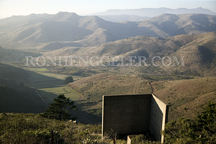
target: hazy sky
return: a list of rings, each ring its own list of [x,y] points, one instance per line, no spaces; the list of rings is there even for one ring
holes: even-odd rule
[[[188,1],[182,0],[166,0],[168,1],[160,0],[161,1],[157,0],[158,1],[152,0],[105,0],[107,1],[101,0],[0,0],[0,18],[11,17],[9,16],[16,15],[28,15],[34,13],[38,14],[43,13],[54,14],[60,12],[58,11],[63,11],[74,12],[80,15],[84,15],[91,14],[96,12],[100,12],[105,11],[109,9],[126,9],[149,8],[157,8],[161,7],[174,8],[172,9],[179,8],[195,8],[200,7],[209,9],[215,12],[216,12],[216,0],[208,1],[186,0]]]

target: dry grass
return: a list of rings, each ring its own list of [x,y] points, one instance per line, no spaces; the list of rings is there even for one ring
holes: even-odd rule
[[[216,77],[208,77],[204,78],[187,79],[179,80],[167,80],[155,81],[151,83],[154,89],[154,93],[162,100],[166,103],[170,105],[169,116],[169,120],[173,120],[182,117],[186,117],[191,118],[195,116],[197,112],[201,110],[202,106],[206,104],[209,100],[214,99],[216,102]],[[107,95],[130,94],[138,94],[151,93],[151,89],[149,85],[150,81],[142,78],[135,75],[103,74],[100,74],[85,78],[70,84],[71,87],[85,96],[86,101],[82,103],[84,110],[97,110],[97,114],[101,112],[101,99],[102,95]]]
[[[70,84],[70,86],[74,88],[85,95],[87,99],[88,98],[89,98],[93,100],[101,100],[101,96],[104,95],[123,94],[132,94],[149,93],[152,91],[151,90],[149,86],[148,81],[142,78],[135,75],[106,74],[100,74],[85,78]]]
[[[195,117],[195,116],[199,110],[200,111],[204,104],[206,104],[209,100],[214,99],[215,102],[216,100],[216,78],[214,77],[209,77],[205,78],[198,78],[187,80],[164,81],[162,81],[151,83],[155,87],[154,92],[156,95],[166,103],[171,105],[169,111],[169,120],[177,119],[178,118],[183,116],[184,117],[189,117],[187,118]]]

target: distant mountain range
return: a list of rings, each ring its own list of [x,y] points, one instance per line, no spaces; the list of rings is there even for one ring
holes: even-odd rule
[[[118,9],[114,9],[108,10],[104,12],[95,13],[94,15],[102,16],[107,15],[133,15],[143,17],[154,17],[163,14],[201,14],[216,15],[216,13],[211,11],[210,10],[199,7],[199,8],[190,9],[184,8],[173,9],[167,8],[150,8],[132,9],[124,9],[122,10]]]
[[[200,7],[200,8],[189,9],[183,8],[174,9],[166,8],[150,8],[132,9],[124,9],[122,10],[118,9],[114,9],[108,10],[104,12],[101,12],[93,14],[94,15],[98,16],[103,19],[109,21],[115,22],[130,21],[140,21],[146,19],[164,14],[203,14],[212,15],[216,15],[216,13],[211,11],[207,9],[204,9]]]
[[[15,49],[20,48],[31,49],[29,48],[46,49],[44,50],[51,49],[49,50],[58,49],[66,46],[83,47],[96,46],[104,43],[118,40],[141,35],[155,37],[165,38],[181,34],[196,34],[215,31],[216,29],[216,16],[212,15],[198,14],[183,14],[179,15],[171,14],[165,14],[145,20],[141,21],[127,22],[117,23],[106,21],[96,16],[80,16],[74,13],[62,12],[53,15],[44,14],[36,15],[34,14],[26,16],[16,16],[0,20],[0,38],[1,40],[0,45],[5,47],[9,46]]]

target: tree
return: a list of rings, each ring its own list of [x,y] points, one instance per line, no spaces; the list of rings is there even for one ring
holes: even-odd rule
[[[62,94],[60,95],[56,98],[55,97],[54,101],[45,112],[46,113],[41,114],[41,116],[53,119],[62,120],[73,119],[75,118],[70,116],[72,115],[68,112],[73,109],[77,110],[76,106],[74,105],[74,101],[70,101],[69,98],[67,98]]]
[[[166,143],[216,143],[216,105],[213,101],[209,101],[209,102],[206,107],[203,107],[203,110],[199,113],[198,113],[196,118],[195,119],[191,119],[181,118],[176,121],[172,121],[167,123],[166,126],[164,133],[165,135],[165,139]]]
[[[216,138],[216,103],[213,102],[213,100],[211,101],[209,101],[208,105],[205,107],[204,107],[202,112],[200,113],[198,113],[197,117],[196,121],[197,119],[197,131],[198,131],[200,136],[204,138],[214,138],[212,137]]]
[[[65,78],[65,84],[67,84],[71,82],[73,82],[73,77],[71,76],[69,76]]]

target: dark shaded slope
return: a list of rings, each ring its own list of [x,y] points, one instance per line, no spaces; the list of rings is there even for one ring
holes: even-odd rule
[[[3,59],[6,54],[5,49],[3,49],[0,45],[0,60]]]
[[[21,92],[5,86],[0,86],[0,112],[14,112],[21,113],[19,112],[28,113],[40,113],[45,111],[47,107],[47,105],[41,101],[41,99],[36,95],[34,91],[29,89],[28,91]],[[27,91],[27,88],[26,89]]]
[[[29,83],[28,79],[29,75],[28,72],[22,69],[8,65],[0,63],[0,112],[15,112],[34,113],[38,113],[43,112],[47,109],[47,104],[43,102],[43,101],[38,95],[35,91],[35,89],[31,88],[25,87],[25,83]]]

